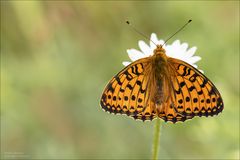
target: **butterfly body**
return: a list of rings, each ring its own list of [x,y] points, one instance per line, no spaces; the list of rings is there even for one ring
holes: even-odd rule
[[[148,78],[149,76],[148,83],[149,81],[148,86],[149,90],[147,92],[147,97],[149,97],[149,101],[151,101],[152,108],[158,113],[159,113],[159,111],[164,109],[165,105],[167,102],[171,97],[171,87],[170,83],[168,83],[170,79],[169,72],[171,72],[170,68],[169,70],[168,58],[165,53],[165,50],[161,47],[163,46],[158,45],[156,49],[154,51],[153,56],[148,57],[150,62],[146,64],[150,66],[145,66],[145,76],[146,74]]]
[[[169,57],[165,54],[165,50],[161,45],[157,45],[152,56],[140,59],[130,64],[110,80],[102,95],[100,103],[103,109],[111,113],[116,113],[125,114],[136,119],[147,120],[151,120],[157,117],[161,118],[166,121],[170,121],[174,123],[180,121],[184,121],[192,118],[195,116],[212,116],[217,114],[223,110],[223,102],[220,94],[212,82],[194,67],[180,60]]]

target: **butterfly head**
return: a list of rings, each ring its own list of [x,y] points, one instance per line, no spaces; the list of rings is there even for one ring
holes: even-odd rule
[[[165,56],[166,54],[166,52],[162,45],[157,45],[157,47],[154,51],[154,55],[156,55]]]
[[[167,60],[166,52],[162,45],[157,45],[157,47],[154,51],[154,53],[152,57],[153,62],[153,66],[155,66],[161,70],[164,70],[162,69],[164,65],[165,66],[166,66]]]

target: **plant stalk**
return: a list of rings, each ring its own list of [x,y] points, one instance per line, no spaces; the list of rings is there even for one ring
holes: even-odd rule
[[[158,117],[156,120],[154,135],[153,143],[152,154],[152,158],[153,160],[157,160],[158,159],[158,155],[160,146],[160,133],[161,121]]]

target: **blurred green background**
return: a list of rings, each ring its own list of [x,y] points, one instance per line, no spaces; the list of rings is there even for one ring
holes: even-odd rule
[[[136,121],[126,116],[109,114],[103,111],[99,104],[101,94],[103,89],[110,78],[123,68],[122,61],[129,60],[125,49],[134,48],[138,49],[138,40],[144,39],[125,24],[126,19],[130,20],[137,28],[149,36],[153,32],[157,33],[158,37],[164,39],[173,33],[189,19],[194,20],[191,24],[169,41],[169,45],[176,39],[189,43],[189,47],[198,46],[196,54],[203,58],[198,64],[200,69],[204,70],[206,76],[212,80],[221,92],[225,105],[224,111],[219,116],[196,118],[179,124],[162,123],[159,159],[239,159],[239,1],[181,1],[137,2],[125,1],[121,2],[73,1],[1,1],[1,156],[4,160],[8,158],[39,159],[66,159],[125,158],[146,159],[151,158],[151,151],[155,121],[147,122]]]

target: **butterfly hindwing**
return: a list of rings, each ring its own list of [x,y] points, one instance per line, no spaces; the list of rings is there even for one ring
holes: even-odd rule
[[[101,100],[101,105],[104,110],[113,113],[125,114],[134,118],[135,119],[148,120],[152,120],[155,116],[153,109],[149,108],[150,104],[145,105],[146,98],[147,82],[147,78],[144,71],[147,62],[146,62],[142,59],[139,60],[131,64],[126,67],[115,76],[111,79],[104,91]]]
[[[180,60],[176,59],[170,58],[170,62],[177,74],[174,77],[175,80],[173,82],[175,95],[176,97],[175,102],[176,110],[183,116],[179,116],[178,121],[185,121],[186,119],[190,119],[196,116],[211,116],[216,115],[223,110],[224,104],[223,106],[223,101],[219,92],[212,82],[204,75],[194,67]]]

